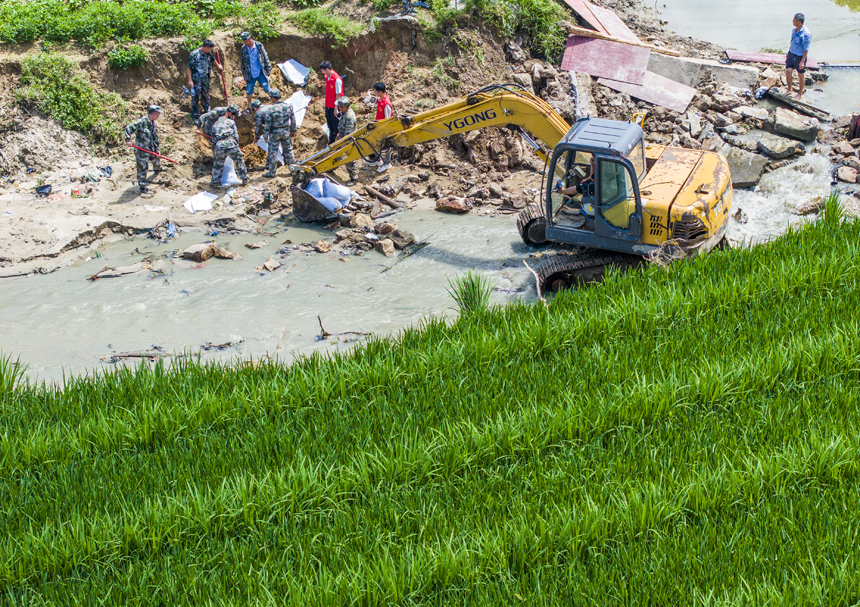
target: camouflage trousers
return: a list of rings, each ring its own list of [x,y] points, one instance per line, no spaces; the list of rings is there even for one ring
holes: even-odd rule
[[[158,158],[139,150],[135,150],[136,169],[138,185],[143,186],[147,186],[147,179],[146,179],[150,161],[152,162],[153,171],[162,171],[161,160]]]
[[[198,119],[202,115],[209,111],[210,107],[210,91],[209,93],[210,84],[208,80],[204,81],[194,83],[191,104],[191,113],[194,120]],[[202,111],[198,111],[198,103],[202,106]]]
[[[238,146],[234,145],[225,146],[223,145],[216,145],[214,153],[214,159],[211,180],[212,185],[216,183],[220,184],[225,162],[228,157],[232,159],[236,170],[237,176],[243,181],[247,179],[247,171],[242,152]]]
[[[274,176],[277,168],[277,155],[279,146],[283,152],[283,159],[286,165],[297,163],[293,154],[292,140],[291,136],[283,137],[278,137],[270,136],[268,141],[267,164],[267,171],[266,176]]]
[[[358,181],[358,173],[356,164],[356,160],[345,164],[350,180],[354,181]]]

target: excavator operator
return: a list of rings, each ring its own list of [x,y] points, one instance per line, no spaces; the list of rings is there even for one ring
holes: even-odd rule
[[[562,188],[560,179],[557,185],[556,192],[566,196],[573,196],[577,194],[591,197],[594,195],[595,187],[594,180],[595,160],[593,155],[589,154],[590,158],[590,167],[585,177],[580,180],[577,184],[566,188]]]

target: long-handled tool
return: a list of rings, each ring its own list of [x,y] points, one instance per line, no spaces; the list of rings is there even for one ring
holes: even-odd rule
[[[219,51],[216,50],[216,57],[221,65],[222,69],[221,70],[221,76],[222,84],[225,96],[226,103],[229,105],[230,103],[226,85],[224,70],[224,63],[221,62],[220,55]]]
[[[207,135],[201,131],[197,130],[196,133],[210,140],[214,139],[213,138],[212,136]]]
[[[140,147],[133,144],[131,144],[131,147],[149,154],[176,164],[182,164],[179,162],[174,160],[167,157],[146,149]]]

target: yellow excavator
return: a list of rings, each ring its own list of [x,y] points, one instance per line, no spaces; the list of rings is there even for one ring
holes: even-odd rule
[[[625,269],[640,264],[646,256],[667,253],[674,259],[723,246],[733,194],[729,166],[718,153],[647,144],[640,124],[596,118],[581,118],[571,126],[544,101],[514,84],[488,86],[453,103],[411,116],[397,116],[365,126],[298,165],[293,190],[294,211],[299,219],[313,221],[334,216],[303,189],[310,179],[350,162],[376,155],[393,146],[404,147],[486,127],[501,126],[517,129],[549,167],[544,169],[542,203],[529,206],[518,215],[517,226],[522,240],[529,245],[556,243],[574,246],[573,250],[544,256],[535,268],[542,288],[555,291],[577,284],[601,279],[607,267]],[[533,138],[548,146],[547,154]]]

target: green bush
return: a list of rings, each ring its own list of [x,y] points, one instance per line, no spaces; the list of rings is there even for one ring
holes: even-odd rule
[[[354,22],[344,17],[335,17],[325,10],[320,8],[314,8],[290,14],[287,19],[310,34],[332,38],[337,46],[343,45],[351,38],[357,36],[364,31],[364,26],[360,23]]]
[[[55,53],[40,53],[26,57],[22,63],[21,86],[15,93],[17,103],[29,108],[38,110],[58,120],[64,128],[78,131],[98,142],[112,144],[122,141],[122,124],[128,112],[128,105],[115,93],[99,92],[91,85],[85,72],[81,71],[75,63],[63,56]]]
[[[280,14],[277,7],[274,2],[270,1],[260,2],[261,3],[252,4],[245,8],[241,17],[241,29],[252,33],[255,39],[265,41],[278,36],[279,34],[277,27],[280,21]]]
[[[132,45],[127,47],[121,46],[114,47],[108,54],[108,64],[111,68],[118,69],[126,69],[132,67],[141,67],[147,62],[149,54],[147,50],[138,45]]]
[[[461,315],[488,310],[490,297],[494,287],[490,279],[483,275],[469,271],[465,274],[449,279],[448,293],[457,304]]]
[[[484,20],[496,26],[503,37],[511,37],[517,33],[525,34],[529,41],[529,49],[532,55],[543,58],[551,62],[557,62],[560,58],[565,46],[568,35],[566,31],[559,26],[559,22],[570,17],[554,0],[467,0],[466,7],[478,15]]]
[[[292,0],[291,3],[294,7],[301,9],[314,8],[318,7],[322,4],[324,0]]]

